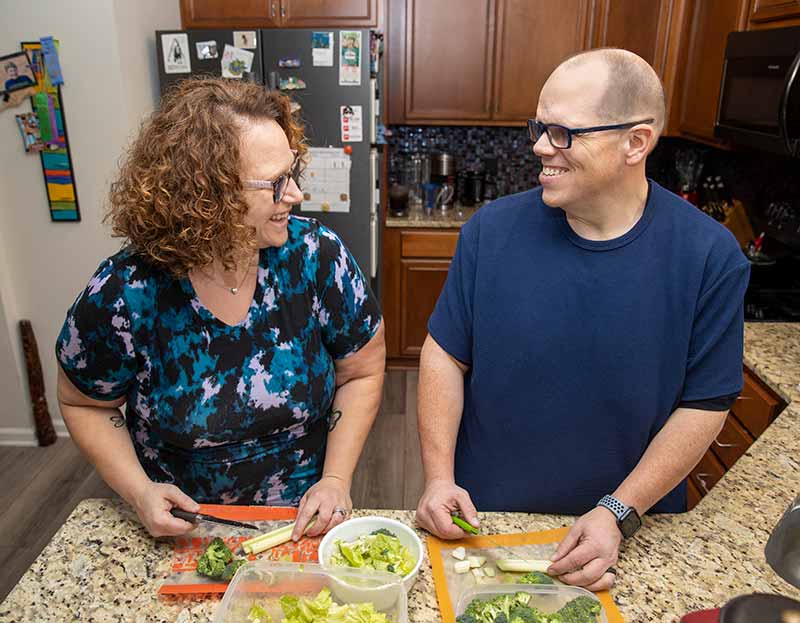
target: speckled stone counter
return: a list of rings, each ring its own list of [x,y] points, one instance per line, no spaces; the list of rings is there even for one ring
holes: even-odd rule
[[[446,212],[435,210],[430,214],[425,214],[419,206],[416,205],[411,208],[406,216],[398,217],[387,215],[386,222],[386,226],[394,228],[459,228],[474,215],[478,208],[476,207],[462,207],[457,205]]]
[[[672,622],[687,611],[721,605],[734,596],[755,591],[776,592],[800,599],[800,592],[778,577],[765,562],[763,551],[769,533],[800,487],[800,324],[751,324],[746,327],[746,364],[791,404],[691,513],[680,515],[647,516],[644,528],[623,549],[618,567],[618,582],[612,593],[628,622]],[[88,500],[81,503],[0,607],[0,621],[72,622],[121,621],[132,623],[155,621],[203,622],[212,619],[218,600],[158,599],[155,595],[169,567],[171,549],[168,543],[150,540],[130,510],[119,502]],[[488,534],[538,530],[570,525],[572,518],[514,513],[483,513],[481,526]],[[408,598],[410,623],[435,623],[439,618],[430,570],[424,563],[418,581]],[[381,514],[412,524],[412,511],[359,511],[356,515]]]

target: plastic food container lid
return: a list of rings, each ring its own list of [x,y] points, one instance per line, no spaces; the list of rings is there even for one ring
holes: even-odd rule
[[[495,596],[523,592],[530,594],[531,598],[528,604],[547,614],[553,613],[565,605],[570,601],[580,596],[587,596],[600,603],[595,595],[584,588],[559,584],[547,585],[512,584],[483,584],[465,590],[460,596],[456,605],[456,616],[463,614],[473,599],[489,600]],[[602,623],[609,623],[603,608],[598,620]]]
[[[372,602],[377,611],[385,613],[391,623],[408,623],[406,592],[400,577],[394,574],[372,570],[343,568],[325,569],[316,564],[300,563],[285,563],[257,560],[242,565],[229,585],[213,619],[214,623],[246,623],[248,613],[254,602],[262,605],[271,616],[273,623],[280,623],[285,618],[279,600],[284,594],[313,599],[324,588],[330,589],[332,600],[338,604]]]

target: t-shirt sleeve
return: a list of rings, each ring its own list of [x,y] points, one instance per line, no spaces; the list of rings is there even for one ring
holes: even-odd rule
[[[460,233],[455,254],[449,268],[447,279],[428,323],[428,332],[440,347],[453,357],[466,365],[472,365],[473,310],[478,232],[478,221],[476,216],[463,226]]]
[[[341,359],[356,352],[373,337],[380,325],[382,319],[380,306],[367,281],[352,255],[338,236],[328,228],[321,226],[319,230],[319,260],[317,270],[317,284],[318,300],[316,304],[317,316],[321,326],[324,345],[334,359]]]
[[[68,311],[64,324],[56,342],[56,354],[59,364],[75,387],[88,397],[98,400],[114,400],[125,395],[133,382],[137,371],[137,363],[131,330],[131,325],[122,282],[115,272],[112,260],[106,260],[98,269],[83,292],[78,297]]]
[[[749,278],[750,267],[748,262],[737,261],[733,267],[729,268],[706,288],[699,298],[695,316],[689,350],[684,388],[680,403],[695,402],[740,393],[743,383],[743,334],[744,330],[743,301]]]

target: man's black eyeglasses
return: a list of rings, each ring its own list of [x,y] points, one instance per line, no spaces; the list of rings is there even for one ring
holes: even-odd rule
[[[294,179],[297,183],[303,163],[296,150],[292,150],[294,157],[293,163],[288,172],[279,176],[274,180],[252,180],[254,179],[243,180],[243,187],[250,190],[273,189],[273,200],[276,204],[281,201],[289,185],[289,180]]]
[[[654,122],[653,118],[632,122],[618,124],[579,128],[569,128],[565,126],[556,124],[546,124],[534,119],[529,119],[527,123],[531,139],[534,144],[540,139],[542,135],[546,134],[550,143],[554,148],[561,149],[569,149],[572,144],[572,137],[575,135],[585,134],[595,132],[625,129],[633,127],[640,124],[649,124]]]

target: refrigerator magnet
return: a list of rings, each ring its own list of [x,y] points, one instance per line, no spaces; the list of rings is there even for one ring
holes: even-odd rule
[[[205,60],[218,58],[218,46],[216,40],[210,40],[208,41],[196,42],[196,51],[198,60]]]
[[[241,79],[243,74],[251,71],[254,55],[254,53],[226,44],[225,44],[221,62],[222,72],[222,77],[229,78],[236,78]]]
[[[279,90],[283,91],[292,90],[301,90],[306,88],[306,83],[302,79],[292,76],[287,77],[289,78],[279,80]]]
[[[188,35],[184,33],[161,34],[162,49],[164,68],[164,74],[191,73],[191,65],[189,55],[189,50]]]
[[[340,56],[339,81],[339,86],[357,86],[361,84],[361,52],[362,45],[361,31],[339,31]]]
[[[235,46],[243,49],[257,49],[256,31],[233,31],[234,44]]]
[[[359,142],[363,141],[363,117],[361,104],[352,106],[340,106],[341,133],[341,138],[342,142]]]
[[[278,62],[278,66],[282,68],[296,68],[301,67],[301,59],[294,57],[283,57],[285,58],[280,58]]]
[[[333,67],[333,51],[334,43],[333,32],[312,32],[312,66],[322,66]]]

